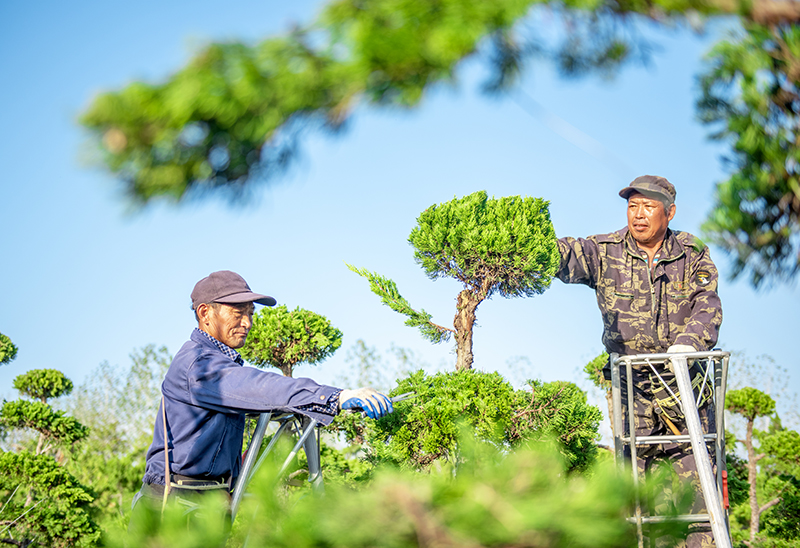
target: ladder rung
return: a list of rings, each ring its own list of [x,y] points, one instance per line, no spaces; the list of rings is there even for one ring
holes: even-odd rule
[[[660,436],[636,436],[636,445],[650,445],[659,444],[667,442],[678,443],[689,443],[691,440],[689,435],[664,435]],[[717,434],[713,433],[709,434],[705,434],[702,436],[705,441],[713,441],[717,439]],[[623,443],[630,444],[630,436],[626,437],[622,437],[621,439]]]
[[[644,523],[656,523],[679,522],[688,522],[692,523],[697,522],[710,522],[710,516],[707,514],[686,514],[688,515],[666,516],[642,516],[641,521]],[[637,519],[634,517],[630,517],[626,519],[630,523],[636,523]]]

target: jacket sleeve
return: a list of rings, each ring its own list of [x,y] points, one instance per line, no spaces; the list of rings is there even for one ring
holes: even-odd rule
[[[600,266],[598,243],[592,239],[587,239],[566,237],[558,240],[558,245],[561,256],[560,267],[555,276],[565,283],[575,283],[587,285],[594,289],[596,285]]]
[[[690,297],[691,303],[691,312],[684,329],[676,338],[674,344],[682,344],[689,345],[701,351],[711,349],[716,345],[722,320],[722,312],[721,301],[717,292],[718,280],[718,271],[710,257],[709,248],[704,246],[699,252],[691,250],[688,284],[693,289]]]
[[[340,391],[336,387],[321,385],[310,379],[285,377],[279,374],[239,365],[216,353],[202,353],[188,369],[186,378],[189,403],[197,406],[222,412],[265,412],[270,411],[300,413],[311,417],[326,425],[332,421],[333,416],[302,408],[313,403],[324,405],[334,393]]]

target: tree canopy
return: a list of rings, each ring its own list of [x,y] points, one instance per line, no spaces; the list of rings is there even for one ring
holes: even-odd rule
[[[800,150],[798,146],[800,119],[800,73],[797,69],[800,58],[800,28],[782,21],[768,26],[749,24],[735,36],[716,45],[708,58],[708,71],[701,77],[702,96],[698,103],[699,119],[717,128],[714,137],[730,142],[732,150],[728,157],[732,172],[730,178],[717,184],[714,209],[702,227],[710,240],[734,255],[734,276],[748,272],[753,285],[793,278],[800,270]]]
[[[285,376],[291,377],[294,367],[301,363],[316,364],[330,356],[341,346],[343,333],[333,326],[327,318],[308,310],[298,307],[291,311],[284,305],[275,307],[265,307],[253,316],[253,324],[244,347],[240,351],[243,359],[259,367],[271,366],[280,369]]]
[[[794,144],[800,102],[796,99],[798,51],[795,42],[800,11],[794,2],[710,0],[651,1],[569,0],[560,4],[543,0],[450,0],[435,2],[420,0],[332,0],[311,23],[254,45],[233,42],[210,44],[175,74],[159,85],[140,82],[97,96],[79,119],[99,142],[103,164],[120,179],[128,196],[136,205],[164,199],[179,202],[211,192],[241,199],[256,185],[281,172],[291,163],[306,132],[321,129],[338,131],[360,104],[414,107],[433,85],[456,82],[458,66],[466,59],[479,56],[490,70],[484,88],[492,93],[509,89],[534,57],[553,62],[564,74],[613,73],[626,61],[648,58],[648,49],[633,28],[638,17],[666,25],[722,14],[737,14],[745,26],[741,35],[720,44],[712,54],[709,71],[702,79],[703,96],[698,105],[700,119],[723,127],[715,136],[728,139],[732,146],[732,177],[717,186],[716,201],[704,228],[711,239],[735,256],[734,276],[750,270],[752,284],[794,278],[800,269],[799,224],[800,200]],[[522,24],[534,8],[551,10],[564,25],[557,38],[537,24]]]
[[[50,369],[36,369],[27,372],[16,377],[13,384],[15,388],[23,394],[31,398],[45,402],[50,399],[56,398],[70,394],[73,388],[73,383],[61,371]]]
[[[0,365],[4,365],[9,363],[15,359],[18,351],[17,347],[13,343],[10,338],[0,332]]]

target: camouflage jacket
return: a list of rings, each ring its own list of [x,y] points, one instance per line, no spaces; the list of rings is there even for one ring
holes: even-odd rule
[[[717,291],[718,272],[705,245],[690,233],[668,230],[663,245],[656,256],[651,277],[646,256],[638,247],[627,227],[613,233],[580,238],[561,238],[558,242],[562,262],[556,276],[566,283],[581,283],[595,289],[597,300],[604,322],[603,343],[608,352],[623,355],[666,352],[669,346],[675,344],[689,345],[698,350],[711,350],[716,343],[722,319],[721,303]]]

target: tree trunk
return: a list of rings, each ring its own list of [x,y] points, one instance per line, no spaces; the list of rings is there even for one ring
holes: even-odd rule
[[[756,486],[757,476],[757,459],[753,443],[753,437],[754,419],[748,419],[747,426],[745,443],[748,455],[748,469],[749,499],[751,512],[750,525],[750,542],[753,543],[759,530],[760,511],[757,498]]]
[[[614,432],[613,397],[611,389],[605,391],[605,397],[607,402],[608,410],[608,415],[609,421],[611,425],[612,434],[612,438],[618,434]]]
[[[472,340],[473,328],[476,317],[475,312],[477,307],[483,299],[477,297],[467,289],[460,291],[457,300],[457,314],[455,315],[454,322],[457,358],[456,367],[456,371],[471,369],[473,363]]]

